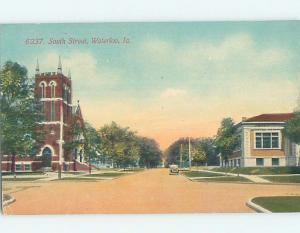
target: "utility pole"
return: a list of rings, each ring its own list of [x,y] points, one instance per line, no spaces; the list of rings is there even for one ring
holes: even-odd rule
[[[182,168],[182,144],[180,144],[180,168]]]
[[[189,139],[189,167],[191,170],[191,149],[190,136]]]

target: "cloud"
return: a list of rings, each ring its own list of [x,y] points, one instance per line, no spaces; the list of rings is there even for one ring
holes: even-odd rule
[[[118,82],[120,74],[117,70],[113,70],[105,68],[105,61],[103,58],[102,60],[98,59],[91,53],[87,51],[83,52],[78,51],[74,51],[61,56],[63,74],[67,75],[69,70],[71,71],[72,77],[75,81],[73,83],[76,89],[89,88],[97,86],[102,86],[108,84],[113,84]],[[56,51],[49,51],[51,52],[46,52],[38,56],[40,67],[40,72],[46,72],[57,71],[58,59],[61,54]],[[28,66],[30,71],[35,71],[35,62],[31,62]],[[37,59],[33,59],[30,61],[34,61]]]

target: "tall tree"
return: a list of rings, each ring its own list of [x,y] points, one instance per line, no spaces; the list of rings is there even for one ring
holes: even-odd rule
[[[292,141],[296,143],[300,143],[300,112],[295,112],[295,117],[291,119],[286,122],[286,126],[284,130],[284,134]]]
[[[11,170],[15,173],[15,163],[16,155],[23,156],[32,155],[36,154],[36,151],[43,139],[43,131],[38,123],[42,120],[42,114],[38,102],[34,96],[34,86],[27,76],[27,69],[15,62],[7,61],[1,70],[0,76],[1,94],[0,128],[1,130],[1,148],[3,154],[11,155],[12,159],[12,165]]]
[[[83,157],[84,161],[89,163],[90,167],[89,171],[90,171],[91,174],[91,161],[97,159],[97,158],[100,154],[100,143],[101,141],[96,129],[90,124],[87,122],[83,122],[79,120],[76,118],[74,118],[72,124],[71,122],[71,127],[69,132],[68,130],[67,137],[71,139],[66,143],[64,145],[64,149],[70,153],[74,152],[77,148],[83,147],[85,156]]]
[[[195,144],[192,150],[192,162],[196,165],[201,165],[207,161],[207,157],[206,153],[202,147],[201,144],[197,143],[196,146]]]
[[[104,125],[98,132],[101,138],[101,154],[102,154],[111,158],[116,166],[125,168],[130,165],[135,166],[139,158],[139,148],[137,138],[135,132],[131,131],[128,127],[124,128],[121,127],[114,122],[108,125]]]
[[[221,154],[223,161],[224,159],[227,164],[228,160],[228,156],[231,155],[235,148],[239,145],[240,141],[239,142],[239,137],[236,133],[236,130],[234,122],[232,118],[224,118],[221,123],[221,125],[218,130],[215,142],[217,149]]]
[[[139,146],[139,150],[140,152],[139,157],[140,155],[139,164],[140,166],[144,166],[148,168],[151,168],[156,167],[160,164],[162,155],[162,153],[157,142],[153,139],[152,139],[145,137],[140,137],[138,138]]]
[[[92,125],[87,122],[85,122],[84,138],[84,145],[85,153],[87,154],[87,158],[89,163],[89,167],[90,167],[89,171],[91,174],[91,161],[97,159],[97,157],[101,155],[100,153],[101,139],[97,131]]]

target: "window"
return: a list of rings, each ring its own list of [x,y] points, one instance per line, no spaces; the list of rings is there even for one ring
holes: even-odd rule
[[[51,83],[50,81],[51,94],[51,98],[55,98],[55,90],[56,84],[53,80]]]
[[[31,164],[25,164],[25,171],[31,171]]]
[[[50,121],[55,121],[55,113],[56,115],[55,110],[55,101],[51,101],[51,110],[50,117]]]
[[[40,82],[41,92],[41,96],[39,97],[44,98],[46,97],[46,85],[43,81],[41,84]]]
[[[45,103],[46,102],[42,101],[40,103],[40,108],[42,115],[42,119],[45,120]]]
[[[22,171],[23,170],[22,165],[23,164],[17,164],[15,165],[16,171]]]
[[[264,159],[262,158],[256,158],[256,166],[264,166]]]
[[[272,166],[279,166],[279,158],[272,158]]]
[[[277,132],[268,132],[264,133],[256,133],[255,136],[256,141],[255,144],[255,148],[267,149],[271,149],[274,148],[279,149],[279,133]]]

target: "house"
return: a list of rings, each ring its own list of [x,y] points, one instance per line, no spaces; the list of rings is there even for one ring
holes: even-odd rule
[[[226,161],[220,157],[220,166],[229,166],[234,167],[238,166],[245,167],[261,167],[284,166],[299,166],[299,154],[300,146],[292,142],[285,136],[283,131],[287,121],[294,117],[294,113],[280,113],[278,114],[263,114],[246,119],[246,118],[236,125],[236,131],[240,138],[239,145],[233,153],[228,157],[228,161]]]
[[[35,80],[35,96],[40,104],[40,110],[43,115],[43,121],[39,123],[40,127],[44,132],[45,135],[40,147],[35,155],[23,157],[17,156],[13,158],[9,155],[4,155],[2,161],[2,171],[30,172],[31,171],[55,171],[60,168],[65,171],[88,170],[89,166],[85,163],[84,154],[84,122],[79,104],[79,101],[75,107],[72,103],[72,82],[70,72],[68,76],[63,74],[61,62],[59,57],[57,72],[52,72],[40,73],[39,65],[37,61]],[[78,140],[77,148],[67,149],[65,148],[68,143]],[[76,123],[79,129],[78,135],[74,135],[72,126]]]

